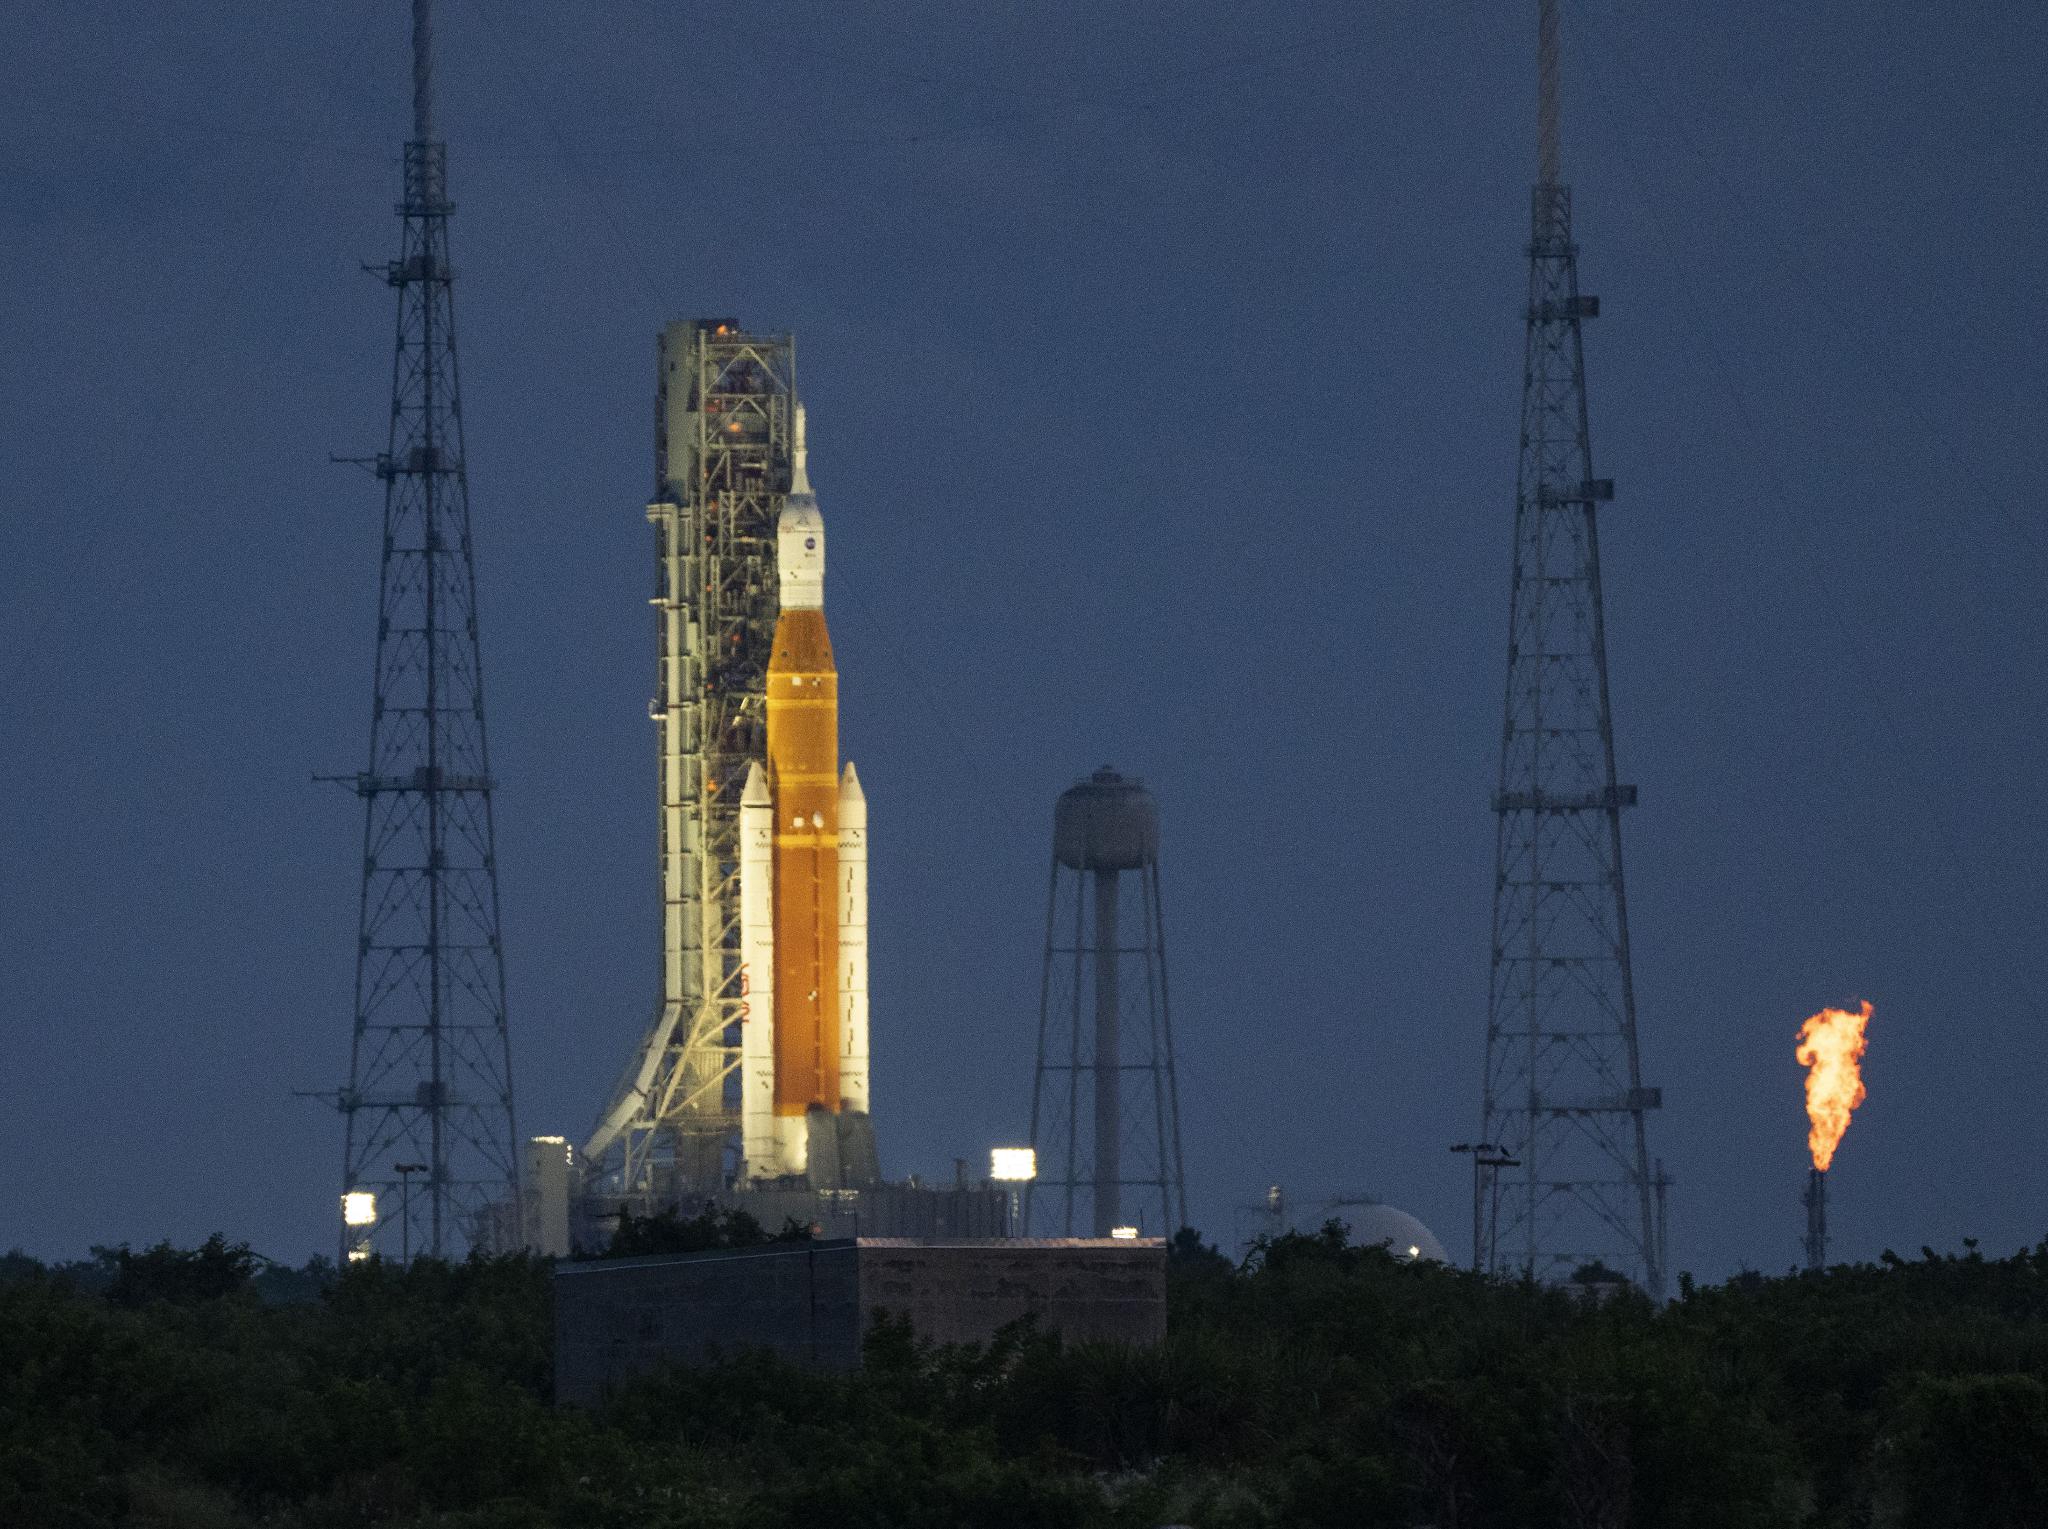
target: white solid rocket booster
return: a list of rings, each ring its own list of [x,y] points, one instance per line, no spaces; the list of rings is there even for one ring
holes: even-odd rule
[[[850,761],[844,767],[839,792],[839,859],[841,892],[839,914],[840,994],[843,1046],[839,1081],[843,1109],[869,1112],[868,901],[867,807],[856,769]]]
[[[773,805],[763,766],[757,760],[749,766],[740,809],[741,870],[740,877],[741,946],[747,1008],[742,1028],[741,1097],[743,1155],[749,1177],[771,1177],[783,1172],[774,1108],[774,1032],[775,976],[773,912]]]

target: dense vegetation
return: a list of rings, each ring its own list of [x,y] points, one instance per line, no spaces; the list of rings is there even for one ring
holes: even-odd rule
[[[1669,1308],[1506,1284],[1350,1247],[1335,1229],[1267,1244],[1238,1270],[1184,1233],[1173,1258],[1171,1338],[1156,1351],[1068,1348],[1021,1330],[982,1350],[931,1350],[897,1326],[877,1329],[858,1377],[815,1376],[757,1357],[651,1377],[595,1415],[550,1406],[548,1268],[526,1259],[280,1270],[217,1238],[198,1250],[99,1251],[91,1261],[49,1270],[16,1254],[0,1260],[0,1524],[68,1529],[96,1526],[707,1526],[1432,1525],[1450,1529],[1964,1526],[2048,1525],[2048,1245],[2000,1262],[1968,1253],[1685,1290]],[[735,1227],[640,1224],[642,1243],[736,1236]]]

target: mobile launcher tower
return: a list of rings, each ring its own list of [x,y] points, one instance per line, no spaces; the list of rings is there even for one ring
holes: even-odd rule
[[[746,333],[731,319],[672,323],[659,338],[656,495],[647,512],[657,537],[657,693],[650,710],[658,729],[659,855],[662,891],[662,999],[635,1057],[580,1155],[571,1226],[578,1241],[601,1242],[609,1216],[720,1203],[750,1209],[771,1227],[790,1217],[837,1232],[991,1234],[1003,1232],[1004,1193],[976,1185],[945,1192],[883,1183],[869,1110],[866,804],[857,774],[837,758],[837,676],[824,615],[824,524],[809,482],[792,336]]]

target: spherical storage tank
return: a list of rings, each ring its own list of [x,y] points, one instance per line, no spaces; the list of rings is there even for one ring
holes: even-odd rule
[[[1419,1219],[1394,1207],[1382,1204],[1345,1205],[1339,1215],[1349,1225],[1351,1245],[1362,1247],[1381,1246],[1396,1258],[1406,1261],[1428,1260],[1448,1264],[1449,1259],[1440,1241]]]
[[[1159,844],[1158,812],[1154,798],[1139,780],[1125,778],[1107,765],[1065,791],[1055,804],[1054,853],[1059,864],[1070,869],[1092,871],[1134,870],[1156,864]]]

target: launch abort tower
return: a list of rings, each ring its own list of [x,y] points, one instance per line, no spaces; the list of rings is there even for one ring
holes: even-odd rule
[[[1621,849],[1621,811],[1635,804],[1636,788],[1617,784],[1603,622],[1596,507],[1612,497],[1612,482],[1592,476],[1581,324],[1598,313],[1598,300],[1579,292],[1569,193],[1559,172],[1557,0],[1539,0],[1539,180],[1532,195],[1532,224],[1504,730],[1496,794],[1497,858],[1481,1138],[1518,1164],[1518,1175],[1483,1198],[1474,1265],[1555,1280],[1596,1264],[1628,1276],[1660,1298],[1664,1273],[1644,1114],[1661,1103],[1659,1091],[1641,1086]]]

